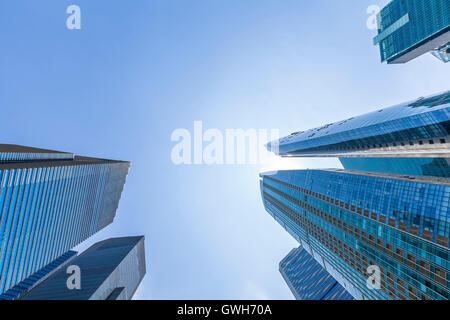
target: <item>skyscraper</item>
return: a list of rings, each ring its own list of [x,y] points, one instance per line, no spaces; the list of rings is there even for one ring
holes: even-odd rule
[[[72,250],[62,255],[46,266],[36,272],[11,288],[4,293],[0,295],[0,300],[18,300],[29,291],[40,283],[46,279],[57,270],[62,267],[73,259],[77,254],[77,252]]]
[[[293,249],[281,262],[279,266],[280,272],[297,300],[353,300],[352,296],[309,254],[303,247]]]
[[[356,299],[449,299],[449,294],[450,182],[449,168],[450,160],[450,91],[374,112],[303,132],[298,132],[277,142],[280,155],[303,157],[339,157],[345,169],[309,170],[295,170],[261,174],[261,193],[266,210]],[[368,266],[377,266],[380,272],[380,289],[374,289],[367,286]]]
[[[93,245],[79,256],[70,261],[70,265],[79,267],[80,285],[80,289],[69,289],[67,282],[70,281],[69,276],[65,268],[60,269],[39,285],[33,289],[22,298],[25,300],[130,300],[133,296],[144,276],[146,272],[144,241],[144,236],[133,237],[115,238],[102,241]]]
[[[450,91],[427,97],[421,97],[416,100],[323,126],[302,132],[296,132],[289,136],[268,144],[268,149],[278,150],[279,155],[289,157],[339,157],[346,169],[390,173],[445,177],[449,177],[450,147]],[[278,144],[278,148],[271,148],[274,143]]]
[[[448,62],[450,58],[450,0],[393,0],[383,8],[378,15],[378,34],[374,39],[374,45],[380,44],[380,48],[381,60],[390,63],[405,63],[419,56],[428,52],[434,52],[435,56],[445,62]]]
[[[64,254],[78,244],[111,223],[114,217],[129,168],[129,162],[107,160],[75,156],[74,154],[13,145],[0,145],[0,179],[1,183],[0,204],[0,294],[6,291]]]

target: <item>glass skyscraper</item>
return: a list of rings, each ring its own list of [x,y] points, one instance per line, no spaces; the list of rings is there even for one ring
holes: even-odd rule
[[[129,162],[81,157],[73,154],[13,145],[0,145],[0,294],[15,286],[66,253],[71,249],[112,222],[116,211],[129,168]]]
[[[352,296],[309,254],[305,249],[300,247],[294,249],[281,261],[279,266],[280,272],[297,300],[353,300]]]
[[[281,171],[261,174],[261,193],[266,210],[356,299],[449,299],[450,184],[449,172],[450,156],[450,91],[374,112],[303,132],[298,132],[268,145],[278,144],[279,154],[283,156],[310,157],[339,157],[345,169]],[[381,272],[381,289],[372,289],[367,286],[368,266],[378,266]]]
[[[77,251],[68,251],[68,252],[59,257],[49,264],[43,268],[33,274],[10,289],[4,293],[0,295],[0,300],[18,300],[29,291],[40,283],[46,279],[54,272],[64,265],[69,262],[77,255]]]
[[[449,177],[450,150],[450,91],[427,97],[420,97],[415,100],[373,112],[302,132],[296,132],[289,136],[268,144],[269,150],[278,150],[278,155],[290,157],[338,157],[346,169],[362,170],[367,171],[442,177]]]
[[[81,289],[69,289],[67,283],[70,274],[68,274],[66,268],[61,268],[39,285],[30,291],[21,299],[28,300],[130,300],[133,296],[144,276],[146,272],[144,240],[143,236],[132,237],[114,238],[96,243],[84,252],[70,261],[67,265],[75,266],[79,267]]]
[[[405,63],[427,52],[432,52],[438,58],[445,62],[450,61],[450,0],[393,0],[384,7],[378,15],[378,34],[374,39],[374,44],[379,44],[380,48],[381,60],[390,63]]]

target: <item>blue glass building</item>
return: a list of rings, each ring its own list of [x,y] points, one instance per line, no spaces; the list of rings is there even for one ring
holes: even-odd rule
[[[261,193],[266,210],[356,299],[450,299],[449,245],[450,231],[450,177],[449,173],[450,155],[450,91],[429,97],[422,97],[413,101],[303,132],[298,132],[269,144],[268,148],[274,150],[273,145],[279,145],[278,154],[282,156],[307,157],[339,157],[344,169],[280,171],[261,175]],[[378,290],[367,287],[367,268],[372,265],[381,268],[381,286]]]
[[[305,249],[300,247],[294,249],[281,261],[279,266],[280,272],[297,300],[353,300],[352,296],[309,254]]]
[[[136,291],[146,272],[144,240],[144,236],[130,237],[108,239],[95,244],[78,256],[70,261],[69,265],[78,266],[80,270],[81,289],[68,289],[67,282],[70,274],[67,274],[66,268],[61,268],[52,275],[45,281],[27,293],[22,299],[27,300],[130,300]]]
[[[11,145],[0,145],[0,294],[18,284],[109,224],[113,221],[130,164],[129,162],[81,157],[68,153]]]
[[[450,0],[393,0],[380,11],[377,18],[378,22],[378,34],[374,39],[374,44],[379,44],[380,48],[381,60],[390,63],[405,63],[427,52],[432,52],[438,58],[445,62],[450,61]]]
[[[296,133],[268,144],[268,150],[278,150],[278,154],[285,157],[339,157],[345,169],[404,174],[449,177],[450,147],[450,91],[427,97],[421,97],[412,101],[327,125],[318,128]]]
[[[337,170],[311,170],[281,171],[274,174],[262,174],[261,186],[263,200],[266,210],[305,248],[311,253],[318,262],[322,262],[327,271],[346,288],[349,293],[357,299],[449,299],[449,221],[450,184],[448,179],[412,177],[373,174],[366,172],[354,172]],[[372,290],[366,287],[367,276],[366,272],[369,265],[380,266],[383,277],[381,290]]]
[[[4,293],[0,295],[0,300],[17,300],[19,299],[37,285],[45,280],[54,272],[69,262],[77,255],[77,251],[68,251],[68,252],[59,257],[52,262],[46,266],[19,283],[12,288],[8,290]]]

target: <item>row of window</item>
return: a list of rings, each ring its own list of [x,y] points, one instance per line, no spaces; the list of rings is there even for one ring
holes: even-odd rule
[[[338,230],[342,231],[347,236],[351,236],[355,238],[355,242],[361,241],[369,245],[383,255],[386,253],[392,257],[389,253],[393,251],[393,245],[386,241],[358,228],[345,221],[335,217],[333,217],[325,212],[312,206],[307,203],[294,198],[280,191],[275,189],[270,186],[266,185],[266,188],[282,196],[288,200],[295,203],[302,208],[315,215],[323,221],[332,225]],[[431,267],[431,264],[423,260],[416,259],[416,257],[411,253],[407,253],[405,257],[405,252],[403,249],[397,248],[396,254],[398,259],[397,262],[406,263],[413,270],[409,270],[414,276],[418,272],[422,272],[423,275],[428,277],[432,281],[434,280],[446,287],[446,282],[445,271],[439,266],[435,266]],[[438,290],[432,284],[429,285],[434,290]],[[312,235],[318,236],[313,230]],[[427,271],[424,266],[429,266]],[[427,283],[426,279],[422,282]],[[442,278],[442,273],[445,276]]]
[[[414,236],[419,236],[419,227],[412,225],[410,227],[408,231],[404,222],[392,218],[380,213],[380,214],[358,206],[352,205],[324,195],[290,184],[280,180],[269,177],[265,177],[266,179],[271,180],[307,195],[343,209],[347,210],[375,221],[379,222],[410,234]],[[441,235],[437,235],[436,239],[436,243],[445,247],[450,247],[450,242],[448,237]],[[422,239],[433,242],[434,235],[433,231],[423,228],[422,233]]]
[[[411,146],[409,147],[419,146],[440,144],[444,144],[448,143],[448,139],[442,138],[433,139],[412,141],[404,141],[388,143],[364,144],[359,143],[358,139],[355,143],[351,141],[323,147],[300,151],[300,153],[308,151],[321,150],[348,151],[363,150],[369,150],[385,148],[395,148],[400,146],[402,147]]]
[[[385,148],[402,146],[403,147],[408,145],[411,146],[428,144],[430,145],[439,144],[447,144],[446,139],[442,138],[440,139],[431,139],[426,141],[420,140],[419,140],[415,142],[411,141],[407,142],[397,142],[381,144],[366,145],[358,146],[354,146],[349,148],[350,150],[354,150],[380,148]],[[341,148],[336,148],[336,150],[347,150],[343,147],[339,147]]]
[[[381,289],[393,299],[407,299],[404,292],[405,282],[401,277],[397,277],[395,282],[394,278],[392,271],[385,271],[385,269],[370,258],[371,255],[360,247],[358,251],[335,236],[335,235],[328,232],[305,217],[283,205],[268,194],[265,194],[266,199],[273,205],[288,216],[292,220],[305,230],[308,234],[312,235],[354,269],[356,269],[363,277],[367,278],[369,274],[366,274],[367,267],[371,265],[379,265],[381,273]],[[420,283],[416,283],[416,287],[412,286],[412,281],[408,281],[409,299],[431,299],[426,293],[416,288],[421,286]],[[362,232],[362,240],[369,244],[364,232]],[[438,270],[440,276],[445,277],[445,272]],[[442,278],[441,283],[446,282],[445,278]],[[397,283],[398,292],[395,289],[395,283]],[[448,293],[443,292],[448,300]],[[386,279],[389,283],[389,286],[386,286]],[[374,239],[370,239],[374,245]],[[354,231],[358,233],[359,229]]]
[[[408,110],[401,108],[398,113],[404,114],[402,118],[394,119],[393,110],[387,113],[385,119],[380,119],[380,116],[373,116],[368,120],[355,125],[343,131],[335,132],[319,137],[296,137],[285,146],[284,143],[280,145],[280,150],[286,150],[287,153],[297,154],[334,150],[344,150],[383,145],[393,146],[393,143],[406,145],[410,142],[419,143],[416,141],[422,141],[422,144],[428,140],[433,140],[433,143],[440,143],[440,139],[448,140],[450,132],[450,122],[447,108],[443,108],[425,113],[417,114],[408,116]]]
[[[379,251],[377,254],[381,253],[385,255],[393,256],[394,248],[392,244],[385,240],[377,238],[372,234],[368,233],[349,223],[336,217],[333,217],[329,214],[308,204],[306,194],[304,201],[298,199],[290,196],[266,184],[265,187],[274,192],[281,195],[285,198],[312,213],[324,221],[344,232],[345,236],[354,236],[358,241],[362,241],[374,249]],[[403,263],[408,262],[408,266],[413,268],[409,271],[414,277],[420,272],[423,276],[428,276],[428,280],[425,279],[421,282],[426,283],[431,281],[435,281],[446,287],[445,271],[440,266],[434,266],[431,269],[431,264],[422,260],[416,259],[412,252],[410,253],[405,252],[404,248],[397,248],[395,252],[399,262]],[[341,208],[351,209],[360,215],[364,215],[365,217],[376,221],[376,215],[373,213],[369,214],[369,211],[347,205],[340,201],[300,188],[308,194],[327,202],[332,203]],[[302,225],[307,230],[303,223],[295,217],[291,217],[297,224]],[[430,288],[439,291],[438,288],[430,283]],[[392,219],[390,219],[389,224],[395,227]],[[386,223],[382,217],[381,222]],[[312,229],[312,234],[317,235]],[[280,180],[280,184],[286,184]],[[267,177],[271,180],[278,180]],[[288,184],[291,187],[299,188]],[[320,236],[318,238],[323,239]]]

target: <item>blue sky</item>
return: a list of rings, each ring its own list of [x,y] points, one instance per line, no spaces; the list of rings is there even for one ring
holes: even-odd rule
[[[280,129],[282,134],[318,126],[448,89],[449,66],[428,54],[405,65],[381,65],[377,47],[372,46],[373,31],[366,28],[367,6],[387,3],[379,0],[306,1],[294,0],[149,0],[117,1],[95,0],[18,0],[0,2],[0,101],[2,124],[2,143],[12,143],[73,152],[77,154],[132,161],[132,165],[114,224],[81,245],[80,250],[96,241],[112,236],[146,234],[147,274],[135,297],[144,299],[293,299],[278,271],[278,263],[297,243],[264,211],[259,194],[258,178],[259,166],[175,166],[171,161],[171,133],[180,127],[193,131],[193,122],[201,119],[205,128]],[[82,30],[66,29],[66,8],[73,4],[80,6],[82,13]],[[311,160],[298,162],[299,167],[336,166],[335,160],[317,162]]]

